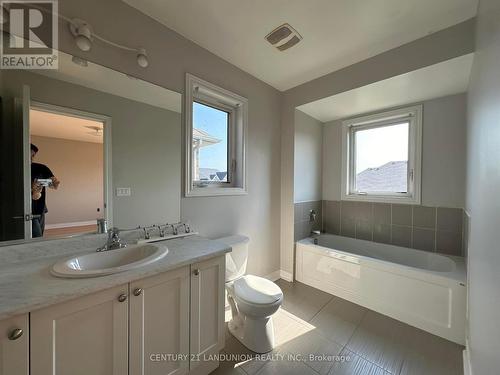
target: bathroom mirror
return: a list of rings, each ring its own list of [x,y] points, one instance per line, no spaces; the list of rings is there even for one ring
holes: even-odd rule
[[[1,142],[2,168],[0,184],[0,241],[43,239],[69,236],[97,232],[97,219],[105,219],[108,224],[122,228],[180,221],[181,159],[181,94],[76,57],[60,52],[58,70],[0,70],[1,124]]]

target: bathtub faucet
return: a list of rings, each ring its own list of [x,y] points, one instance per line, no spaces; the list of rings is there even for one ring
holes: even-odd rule
[[[313,238],[313,242],[316,246],[318,243],[318,236],[321,235],[321,231],[319,230],[312,230],[311,233],[311,237]]]
[[[311,209],[309,212],[309,222],[314,222],[316,219],[316,214],[315,210]]]

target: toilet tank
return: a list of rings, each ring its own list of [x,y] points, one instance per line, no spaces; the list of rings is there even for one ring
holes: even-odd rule
[[[215,239],[231,247],[232,251],[226,254],[226,282],[234,280],[244,275],[245,275],[247,263],[248,253],[248,248],[249,238],[245,236],[241,235],[234,235],[232,236]]]

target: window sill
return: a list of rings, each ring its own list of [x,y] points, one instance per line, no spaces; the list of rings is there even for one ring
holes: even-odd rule
[[[246,195],[248,194],[247,190],[243,188],[233,187],[229,188],[213,187],[206,187],[202,188],[198,187],[193,187],[186,192],[185,197],[197,197],[220,196],[229,196]]]
[[[400,196],[402,197],[395,196],[373,195],[351,194],[342,194],[342,200],[349,201],[359,201],[379,203],[407,204],[417,205],[421,205],[421,200],[419,196]]]

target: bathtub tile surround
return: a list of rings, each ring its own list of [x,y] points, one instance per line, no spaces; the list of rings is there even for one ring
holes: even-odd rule
[[[411,205],[362,202],[342,201],[334,201],[324,200],[323,205],[323,230],[327,233],[388,244],[453,255],[466,255],[465,241],[466,217],[464,210],[460,208],[434,207]]]
[[[294,204],[294,240],[296,241],[310,236],[312,230],[323,230],[323,215],[322,213],[323,207],[322,201],[309,201],[307,202],[300,202]],[[315,220],[311,222],[310,217],[311,210],[314,210],[315,214]]]
[[[413,221],[412,225],[416,227],[429,229],[434,230],[436,227],[436,211],[434,207],[414,206],[413,209]]]
[[[390,243],[397,246],[410,247],[412,243],[411,239],[412,235],[412,229],[410,226],[392,225],[391,228],[391,241]]]
[[[394,204],[392,206],[392,224],[397,225],[407,226],[411,226],[412,224],[412,206],[408,205]],[[369,203],[366,205],[370,205]]]
[[[340,227],[341,229],[340,220],[340,211],[341,203],[338,201],[323,201],[323,228],[326,232],[334,234],[340,234]],[[328,216],[328,221],[324,220]]]

